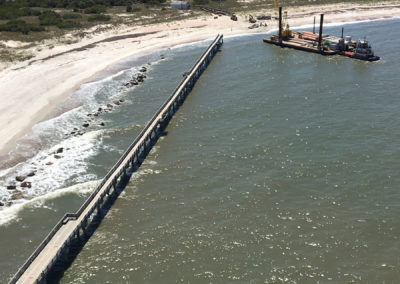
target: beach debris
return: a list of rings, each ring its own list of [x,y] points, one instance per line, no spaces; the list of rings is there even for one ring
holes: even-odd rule
[[[115,106],[116,105],[120,105],[120,103],[117,99],[116,101],[114,101]]]
[[[54,163],[50,161],[45,164],[47,165],[53,165]]]
[[[63,157],[59,155],[54,155],[54,158],[57,159],[61,159]]]
[[[248,27],[250,29],[259,28],[259,25],[258,24],[254,24]]]
[[[62,153],[63,153],[64,149],[65,148],[61,147],[57,149],[56,153],[59,153],[57,154]]]
[[[17,176],[16,179],[16,181],[21,182],[23,182],[26,178],[27,177],[21,176]]]
[[[107,104],[107,108],[110,109],[114,108],[113,107],[111,104]]]
[[[124,99],[120,99],[119,102],[123,103],[125,100]]]
[[[27,174],[29,175],[26,176],[30,177],[35,176],[35,171],[33,171]]]
[[[74,135],[77,133],[74,131],[73,131],[69,134]]]
[[[85,123],[81,125],[84,127],[88,127],[89,125],[89,123]]]
[[[90,113],[86,115],[89,116],[89,117],[93,115]]]
[[[5,204],[4,203],[0,201],[0,206],[4,206]]]
[[[100,106],[97,111],[100,112],[103,110]]]
[[[7,188],[7,190],[15,190],[16,189],[16,185],[8,185]]]
[[[142,72],[146,72],[147,70],[148,69],[144,66],[142,66],[139,71]]]
[[[262,16],[257,16],[256,19],[259,20],[271,20],[271,16],[269,15],[260,15]]]
[[[165,59],[165,55],[161,54],[160,57],[161,59]]]
[[[235,14],[231,14],[233,15],[229,18],[233,21],[237,21],[238,19],[236,15]]]
[[[103,126],[105,126],[105,124],[106,123],[102,122],[98,125]]]

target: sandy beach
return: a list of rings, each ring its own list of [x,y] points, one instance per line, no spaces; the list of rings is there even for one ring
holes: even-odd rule
[[[246,15],[238,13],[238,22],[233,22],[228,16],[221,16],[217,18],[213,15],[204,16],[194,19],[155,25],[116,28],[100,34],[94,35],[90,38],[85,38],[78,43],[66,45],[56,45],[50,49],[45,45],[39,50],[35,46],[35,56],[31,60],[8,65],[0,65],[0,96],[2,103],[0,107],[0,161],[6,160],[10,153],[15,150],[19,139],[30,132],[33,126],[47,117],[54,107],[70,96],[81,84],[90,81],[92,77],[114,63],[129,57],[142,55],[153,51],[178,45],[213,38],[220,32],[225,36],[237,35],[252,32],[263,33],[278,27],[275,21],[262,21],[269,25],[250,30]],[[290,17],[289,22],[292,27],[312,23],[314,15],[325,13],[325,23],[382,19],[400,16],[400,4],[390,3],[363,5],[345,4],[291,8],[287,9]],[[273,11],[265,10],[253,14],[273,14]],[[5,42],[10,46],[15,43]]]

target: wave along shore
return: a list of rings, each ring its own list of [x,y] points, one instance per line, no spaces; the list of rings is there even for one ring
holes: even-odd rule
[[[202,40],[213,37],[217,33],[222,33],[226,36],[248,33],[250,24],[245,20],[245,15],[239,15],[238,21],[234,22],[225,16],[215,19],[211,16],[205,16],[197,19],[180,21],[171,23],[134,27],[123,27],[98,35],[75,44],[57,46],[51,50],[45,47],[32,59],[33,63],[23,62],[8,67],[0,72],[0,96],[3,103],[0,109],[0,122],[2,126],[0,130],[0,160],[5,161],[9,153],[16,148],[16,141],[31,131],[33,126],[47,117],[53,108],[68,97],[82,84],[89,81],[91,77],[108,66],[122,59],[181,44]],[[310,23],[314,14],[325,13],[326,23],[335,22],[342,22],[379,19],[400,16],[400,5],[389,4],[367,5],[337,4],[339,5],[313,6],[288,9],[290,26],[297,26]],[[119,40],[100,43],[91,48],[79,50],[80,47],[109,38],[117,35],[121,36]],[[257,32],[267,32],[277,27],[275,21],[267,21],[268,27],[260,27]],[[259,11],[265,13],[271,13],[271,11]],[[67,52],[72,49],[76,51]]]
[[[212,16],[205,16],[195,19],[155,25],[135,27],[123,27],[97,35],[89,39],[87,38],[78,43],[70,45],[60,45],[50,50],[43,46],[42,50],[30,61],[15,64],[4,69],[0,73],[0,97],[3,103],[0,109],[0,154],[1,168],[5,169],[21,161],[21,157],[13,160],[13,153],[18,151],[17,140],[31,132],[34,125],[54,114],[54,108],[66,99],[84,83],[93,80],[93,76],[104,70],[111,65],[126,58],[147,54],[153,51],[212,38],[217,33],[221,33],[227,36],[243,35],[249,33],[249,24],[246,20],[246,15],[238,15],[237,23],[224,16],[216,19]],[[393,4],[365,5],[340,4],[336,5],[314,6],[287,9],[290,16],[289,22],[292,27],[309,25],[314,14],[325,13],[325,24],[341,24],[366,20],[389,19],[400,16],[400,5]],[[259,33],[267,33],[277,28],[276,21],[265,21],[268,25],[252,31]],[[81,48],[93,43],[97,43],[88,48]],[[259,11],[270,15],[272,11]]]

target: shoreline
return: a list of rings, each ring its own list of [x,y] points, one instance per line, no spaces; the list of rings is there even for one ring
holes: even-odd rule
[[[261,27],[256,30],[249,30],[250,23],[245,20],[245,14],[238,14],[238,22],[231,21],[226,15],[214,19],[214,15],[203,16],[199,18],[149,26],[123,27],[108,31],[90,38],[86,38],[76,44],[55,46],[52,50],[44,47],[32,60],[14,64],[0,71],[0,94],[3,104],[0,108],[0,123],[2,127],[0,131],[0,161],[7,160],[17,148],[18,140],[31,132],[33,126],[46,119],[56,106],[63,102],[83,84],[94,80],[93,78],[119,62],[132,57],[139,57],[163,49],[176,47],[213,38],[218,33],[222,33],[225,37],[242,36],[249,34],[269,33],[278,27],[275,20],[263,21],[269,27]],[[287,9],[290,16],[288,20],[292,28],[306,25],[311,23],[313,15],[325,13],[325,22],[328,26],[331,23],[344,24],[348,22],[357,22],[373,20],[390,20],[400,15],[400,5],[391,4],[365,5],[344,4],[291,7]],[[258,13],[273,14],[269,9]],[[309,11],[305,19],[304,11]]]

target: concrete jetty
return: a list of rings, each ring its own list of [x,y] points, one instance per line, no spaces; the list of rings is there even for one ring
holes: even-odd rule
[[[162,134],[167,125],[174,114],[178,109],[192,89],[195,83],[211,61],[223,43],[223,35],[218,35],[197,61],[190,71],[186,73],[185,77],[165,103],[160,108],[125,152],[103,179],[99,186],[92,193],[76,213],[68,213],[59,221],[42,242],[12,278],[9,283],[45,283],[49,272],[55,263],[64,256],[64,258],[70,247],[72,242],[82,234],[86,234],[87,229],[93,220],[94,216],[102,210],[103,206],[112,195],[116,196],[117,184],[128,177],[128,171],[134,171],[138,169],[154,144]]]

